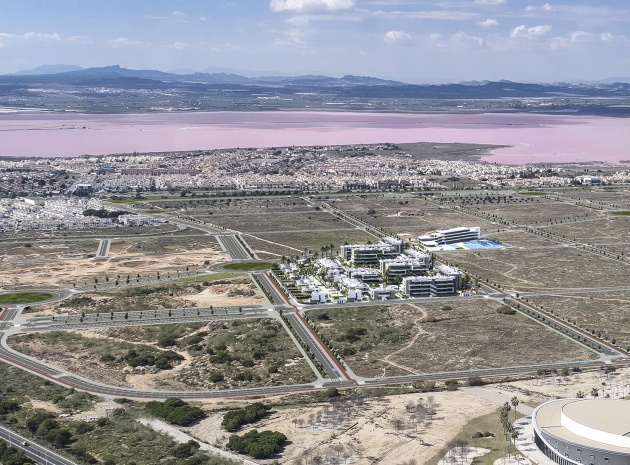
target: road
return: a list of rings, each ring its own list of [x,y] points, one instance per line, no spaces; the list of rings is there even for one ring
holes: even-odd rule
[[[270,303],[277,305],[283,305],[286,301],[284,296],[270,280],[270,278],[266,274],[261,272],[262,273],[252,273],[257,279],[260,284],[268,294],[271,298],[272,302]]]
[[[248,260],[252,258],[240,242],[235,235],[217,235],[216,237],[222,246],[229,254],[233,260]]]
[[[326,351],[311,333],[309,329],[305,327],[301,320],[295,313],[293,310],[284,312],[284,315],[295,332],[302,341],[307,345],[317,361],[322,365],[324,371],[331,382],[341,382],[343,377],[336,365],[332,361]]]
[[[57,454],[51,450],[41,446],[30,439],[22,436],[0,425],[0,438],[17,449],[22,451],[32,460],[37,464],[60,465],[77,465],[76,463],[68,459]],[[24,446],[25,441],[28,445]]]
[[[58,317],[54,320],[48,317],[43,317],[30,319],[20,327],[20,331],[52,331],[115,327],[160,325],[184,323],[190,323],[231,320],[249,318],[262,318],[268,316],[268,312],[265,308],[253,307],[218,307],[211,310],[194,308],[163,310],[153,310],[126,312],[100,313],[100,314],[70,315],[66,317]]]
[[[99,244],[95,258],[99,259],[100,258],[107,258],[109,255],[109,251],[111,243],[111,239],[101,239],[99,243]]]

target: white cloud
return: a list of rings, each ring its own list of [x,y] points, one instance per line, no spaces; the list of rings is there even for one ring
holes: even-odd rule
[[[477,24],[482,27],[491,27],[496,26],[499,24],[497,20],[495,19],[489,18],[485,20],[477,23]]]
[[[529,12],[534,11],[540,10],[545,11],[555,11],[555,9],[548,3],[546,3],[541,6],[534,6],[530,5],[525,8],[525,11]]]
[[[203,16],[198,18],[200,19],[199,20],[203,22],[206,22],[207,21],[207,17]]]
[[[506,4],[508,0],[475,0],[474,4],[483,5],[499,5]]]
[[[554,37],[551,41],[551,48],[557,49],[563,47],[568,47],[572,45],[583,43],[593,43],[599,41],[606,43],[614,40],[614,36],[610,32],[599,33],[601,34],[585,32],[586,31],[575,31],[563,37]]]
[[[510,36],[512,38],[532,38],[539,37],[548,33],[552,29],[552,25],[540,25],[527,28],[525,25],[520,25],[511,31]]]
[[[307,44],[302,38],[309,33],[303,29],[291,28],[283,32],[284,38],[276,39],[273,43],[274,45],[281,46],[295,45],[302,46]]]
[[[32,31],[22,34],[0,33],[0,40],[29,40],[52,41],[60,41],[62,40],[61,36],[57,33],[38,33]]]
[[[166,49],[167,48],[174,50],[182,50],[187,48],[188,46],[188,44],[181,42],[177,42],[170,44],[166,45]]]
[[[412,36],[405,32],[393,30],[388,32],[384,36],[384,42],[388,44],[404,43],[408,42],[412,40]]]
[[[321,10],[327,10],[331,11],[338,10],[346,10],[351,8],[355,5],[355,0],[270,0],[270,9],[275,12],[292,11]]]
[[[171,13],[171,16],[178,18],[182,18],[186,17],[186,14],[180,11],[176,10]]]
[[[480,47],[484,45],[483,39],[477,36],[470,35],[464,32],[460,31],[451,36],[451,41],[457,44],[470,44],[468,43],[474,44]]]
[[[379,10],[373,12],[372,15],[379,18],[404,19],[404,20],[417,19],[423,20],[424,19],[429,20],[433,19],[438,20],[451,20],[455,21],[460,20],[470,20],[478,18],[479,14],[470,12],[446,10],[428,11],[383,11]]]

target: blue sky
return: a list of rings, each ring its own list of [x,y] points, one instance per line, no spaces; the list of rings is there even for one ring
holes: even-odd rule
[[[0,0],[0,73],[8,73],[45,64],[74,64],[86,67],[116,64],[137,69],[183,70],[230,69],[282,74],[368,75],[411,82],[441,82],[466,80],[571,81],[630,76],[630,2],[626,0],[565,0],[561,2],[528,0],[123,0]]]

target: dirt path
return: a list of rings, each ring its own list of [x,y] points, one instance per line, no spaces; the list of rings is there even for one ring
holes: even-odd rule
[[[299,252],[300,254],[303,253],[303,250],[298,249],[279,243],[263,239],[251,234],[242,233],[243,236],[248,236],[260,241],[279,246],[295,251]]]
[[[421,321],[428,317],[428,314],[425,309],[414,304],[408,304],[420,312],[420,315],[413,323],[417,330],[416,334],[412,338],[406,345],[399,349],[389,354],[380,360],[400,369],[407,371],[413,374],[418,374],[417,372],[409,368],[399,364],[391,361],[390,358],[414,346],[417,340],[422,334],[426,334],[426,330],[425,332],[420,325]]]

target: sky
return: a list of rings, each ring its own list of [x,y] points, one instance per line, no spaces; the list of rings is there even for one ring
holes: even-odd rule
[[[157,69],[165,71],[232,71],[252,75],[282,74],[365,75],[414,83],[450,82],[505,79],[523,82],[571,82],[630,76],[630,0],[565,0],[561,2],[529,0],[103,0],[0,0],[0,73],[10,73],[47,64],[70,64],[88,67],[115,65],[136,69]]]

